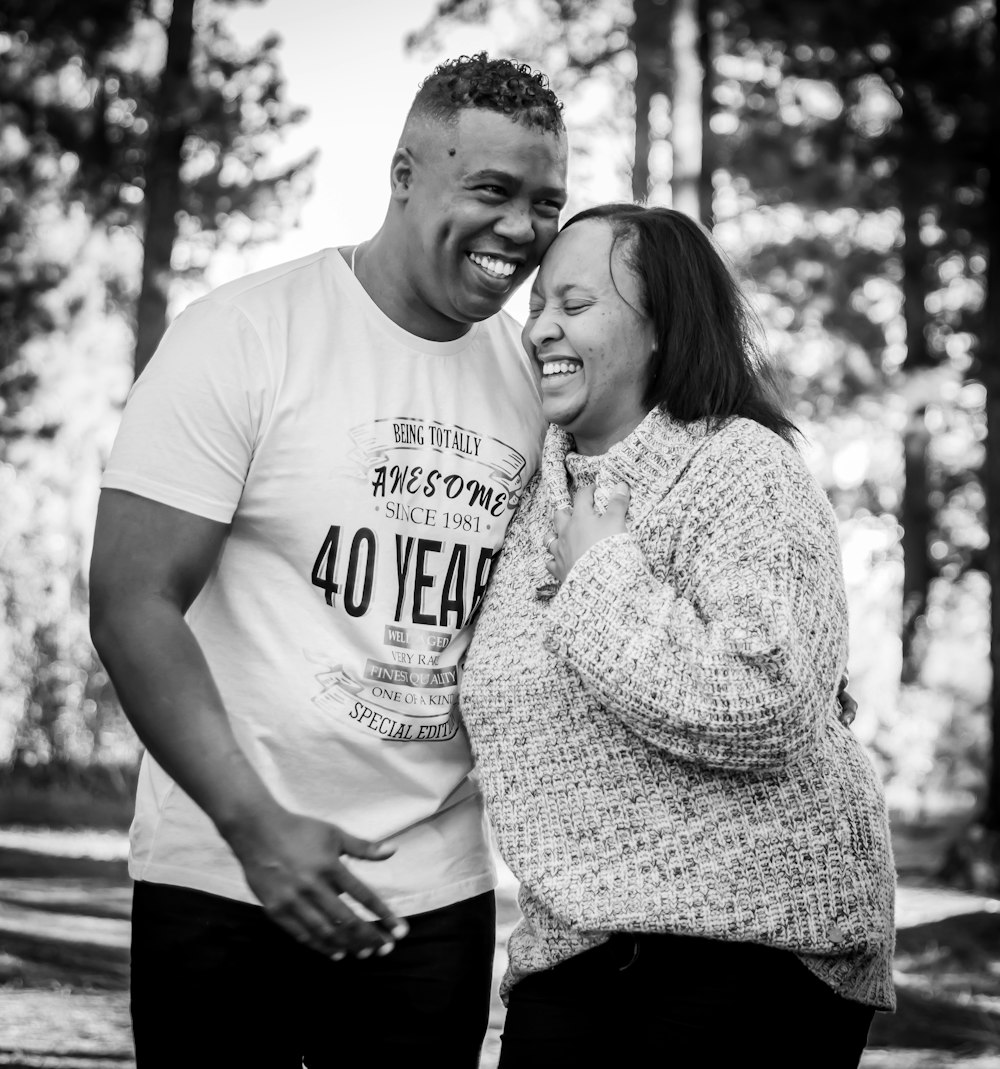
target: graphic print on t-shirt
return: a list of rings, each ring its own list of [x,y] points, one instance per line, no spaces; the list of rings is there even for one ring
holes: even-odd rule
[[[354,446],[347,461],[352,478],[363,478],[371,505],[370,523],[350,530],[332,522],[316,552],[311,578],[330,608],[381,629],[374,640],[383,650],[354,671],[310,651],[307,655],[325,669],[315,676],[321,688],[312,701],[324,712],[383,739],[399,741],[445,741],[456,735],[460,659],[467,642],[453,642],[468,626],[480,604],[507,525],[523,489],[524,455],[498,439],[457,426],[408,417],[382,419],[350,429]],[[381,613],[384,619],[372,621],[372,613]]]

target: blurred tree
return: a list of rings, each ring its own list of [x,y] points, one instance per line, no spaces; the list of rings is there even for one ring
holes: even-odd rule
[[[200,274],[218,243],[227,241],[241,247],[270,240],[291,223],[309,189],[315,152],[278,170],[268,167],[268,158],[285,128],[302,120],[306,111],[283,103],[284,80],[277,55],[280,39],[272,35],[248,52],[237,45],[222,22],[219,2],[175,0],[167,30],[167,55],[158,81],[137,104],[136,114],[147,118],[146,136],[133,148],[145,195],[145,253],[137,316],[136,375],[144,368],[166,325],[170,280],[182,271]],[[176,256],[178,239],[188,247],[180,259]]]
[[[66,275],[71,267],[45,239],[45,225],[66,212],[79,180],[80,157],[74,150],[86,145],[92,155],[100,153],[100,145],[91,143],[89,124],[78,121],[85,70],[94,68],[100,57],[116,46],[131,24],[131,0],[95,0],[77,5],[71,25],[64,20],[58,4],[31,4],[24,0],[10,0],[0,8],[0,230],[0,442],[22,432],[15,419],[38,379],[22,352],[26,340],[52,329],[52,319],[43,299]]]
[[[643,201],[656,192],[650,180],[650,156],[657,141],[669,141],[671,201],[674,207],[710,226],[713,220],[711,166],[703,166],[703,155],[710,140],[706,136],[712,98],[711,87],[714,68],[710,60],[711,4],[706,0],[633,0],[633,23],[627,28],[629,44],[635,55],[634,97],[636,114],[631,193],[635,201]],[[669,125],[654,135],[657,119],[654,104],[661,98]]]
[[[996,694],[992,731],[981,732],[988,701],[981,642],[949,642],[989,592],[970,572],[999,566],[985,554],[985,502],[1000,499],[1000,489],[984,496],[986,434],[983,380],[991,350],[978,338],[982,307],[990,308],[985,272],[993,238],[984,224],[987,126],[995,112],[993,0],[868,0],[845,13],[822,0],[698,0],[696,8],[703,79],[701,183],[715,193],[698,211],[753,284],[773,348],[787,370],[796,414],[820,449],[810,456],[839,509],[848,563],[866,545],[852,589],[869,611],[859,615],[854,657],[870,668],[877,725],[868,740],[889,778],[907,782],[921,798],[944,777],[980,793],[987,774],[986,750],[1000,741],[1000,693]],[[636,106],[633,197],[656,191],[660,142],[676,135],[656,101],[674,84],[671,29],[679,1],[539,3],[547,17],[514,36],[509,51],[546,69],[570,108],[582,88],[577,74],[610,76],[614,115]],[[412,40],[416,45],[452,20],[483,20],[499,7],[486,0],[450,0]],[[1000,760],[993,760],[985,821],[995,825]],[[965,740],[966,762],[961,776],[940,756]],[[916,719],[938,709],[934,729],[904,723],[910,709]],[[593,47],[593,32],[605,29],[605,48]],[[870,605],[873,590],[897,604]],[[519,10],[511,22],[520,31],[530,22]],[[944,649],[952,659],[949,676],[940,674]],[[993,626],[994,663],[1000,655],[1000,633]],[[874,619],[884,635],[869,643]]]
[[[151,103],[152,128],[149,137],[150,148],[145,169],[145,214],[143,267],[136,319],[135,374],[140,374],[155,350],[166,323],[171,275],[171,256],[177,232],[177,216],[180,206],[182,153],[189,131],[199,112],[191,77],[194,36],[194,0],[173,0],[166,36],[166,56]]]
[[[998,295],[987,286],[986,265],[994,263],[996,234],[990,220],[993,117],[996,110],[995,6],[991,0],[870,0],[845,20],[826,5],[776,0],[747,3],[751,36],[771,35],[789,58],[786,75],[814,75],[817,65],[845,101],[873,94],[886,101],[885,121],[873,125],[856,122],[850,152],[855,176],[860,165],[888,191],[900,216],[899,270],[906,353],[887,382],[901,407],[904,476],[899,509],[903,555],[901,646],[904,695],[926,687],[935,669],[928,659],[932,643],[942,643],[930,597],[936,584],[959,584],[969,569],[984,570],[996,592],[998,535],[994,526],[1000,487],[991,488],[993,435],[987,435],[981,407],[993,405],[995,351],[983,331],[982,309],[988,314]],[[984,760],[985,802],[969,841],[1000,858],[1000,759],[1000,633],[995,616],[989,631],[992,697],[987,746],[970,745],[970,755]],[[1000,887],[1000,864],[977,866],[978,873],[991,871],[991,888]],[[993,536],[987,540],[972,533],[987,526]]]
[[[991,607],[992,728],[990,753],[992,770],[986,802],[984,825],[994,833],[1000,832],[1000,187],[1000,75],[996,53],[997,20],[994,8],[988,38],[991,49],[985,64],[981,101],[985,109],[985,120],[981,127],[982,140],[980,161],[989,183],[984,208],[984,236],[988,246],[988,274],[979,359],[986,388],[987,426],[993,430],[987,438],[984,463],[989,538],[988,570],[992,592]],[[999,882],[1000,858],[996,845],[1000,840],[995,833],[992,849],[994,892]]]
[[[241,246],[269,240],[292,220],[308,189],[315,154],[279,169],[268,169],[267,160],[284,128],[301,120],[305,113],[282,102],[283,80],[277,55],[280,40],[273,35],[249,50],[236,45],[221,19],[222,0],[177,0],[173,5],[147,0],[49,0],[45,3],[11,0],[0,9],[0,38],[6,59],[0,78],[0,118],[4,137],[22,149],[17,163],[23,175],[29,158],[36,162],[29,195],[80,204],[96,225],[132,228],[143,236],[149,263],[144,267],[138,330],[137,370],[141,370],[166,323],[165,277],[204,271],[210,251],[221,241]],[[178,237],[187,246],[177,263],[170,264]],[[132,291],[112,295],[129,306],[136,299]],[[58,161],[58,166],[41,167],[37,161]],[[1,236],[11,233],[12,218]],[[62,188],[52,190],[57,175]]]
[[[84,570],[99,474],[120,405],[133,376],[132,351],[139,369],[166,326],[168,279],[199,279],[215,248],[267,241],[291,223],[309,187],[313,155],[278,168],[267,162],[286,128],[305,114],[285,103],[276,36],[244,49],[225,30],[223,0],[78,0],[5,0],[0,9],[0,480],[4,502],[0,524],[0,763],[78,767],[93,757],[112,762],[134,760],[136,748],[90,645],[86,624]]]
[[[625,148],[627,177],[634,201],[658,200],[663,185],[670,186],[669,200],[681,211],[710,225],[712,214],[711,168],[703,167],[712,80],[712,16],[718,4],[707,0],[545,0],[525,4],[515,0],[517,25],[532,27],[521,35],[514,51],[525,60],[553,74],[555,87],[571,110],[599,79],[609,90],[608,116],[631,111],[635,125]],[[491,0],[443,0],[426,24],[408,37],[407,46],[414,50],[436,42],[439,31],[451,23],[477,23],[502,6]],[[594,121],[591,114],[578,122],[571,113],[572,151],[586,155]],[[666,176],[650,169],[654,158],[670,157]]]

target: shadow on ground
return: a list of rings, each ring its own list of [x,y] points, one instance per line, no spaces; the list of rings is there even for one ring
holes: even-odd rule
[[[0,1068],[16,1069],[133,1069],[127,1002],[130,885],[124,860],[125,840],[121,833],[55,832],[0,827]],[[1000,1064],[1000,899],[975,895],[939,884],[920,848],[901,840],[896,975],[899,1006],[897,1014],[877,1014],[862,1069],[996,1069]],[[496,979],[505,964],[504,941],[517,916],[513,880],[504,878],[500,890]],[[490,1026],[481,1069],[494,1069],[504,1011],[495,996]]]

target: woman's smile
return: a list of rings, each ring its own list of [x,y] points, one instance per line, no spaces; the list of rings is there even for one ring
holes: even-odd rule
[[[584,221],[561,233],[550,248],[539,271],[530,299],[529,314],[521,339],[537,365],[545,417],[572,432],[580,453],[603,453],[637,426],[650,409],[645,402],[654,332],[645,305],[641,284],[627,263],[625,249],[604,221]]]

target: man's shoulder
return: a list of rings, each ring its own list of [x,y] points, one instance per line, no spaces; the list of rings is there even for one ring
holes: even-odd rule
[[[507,311],[501,310],[480,323],[480,330],[490,343],[497,346],[514,348],[520,354],[524,353],[521,341],[521,326]]]
[[[253,306],[268,299],[272,295],[276,296],[299,290],[305,277],[319,274],[325,270],[331,256],[338,255],[335,249],[325,248],[304,256],[272,266],[254,271],[216,286],[193,303],[202,302]]]

